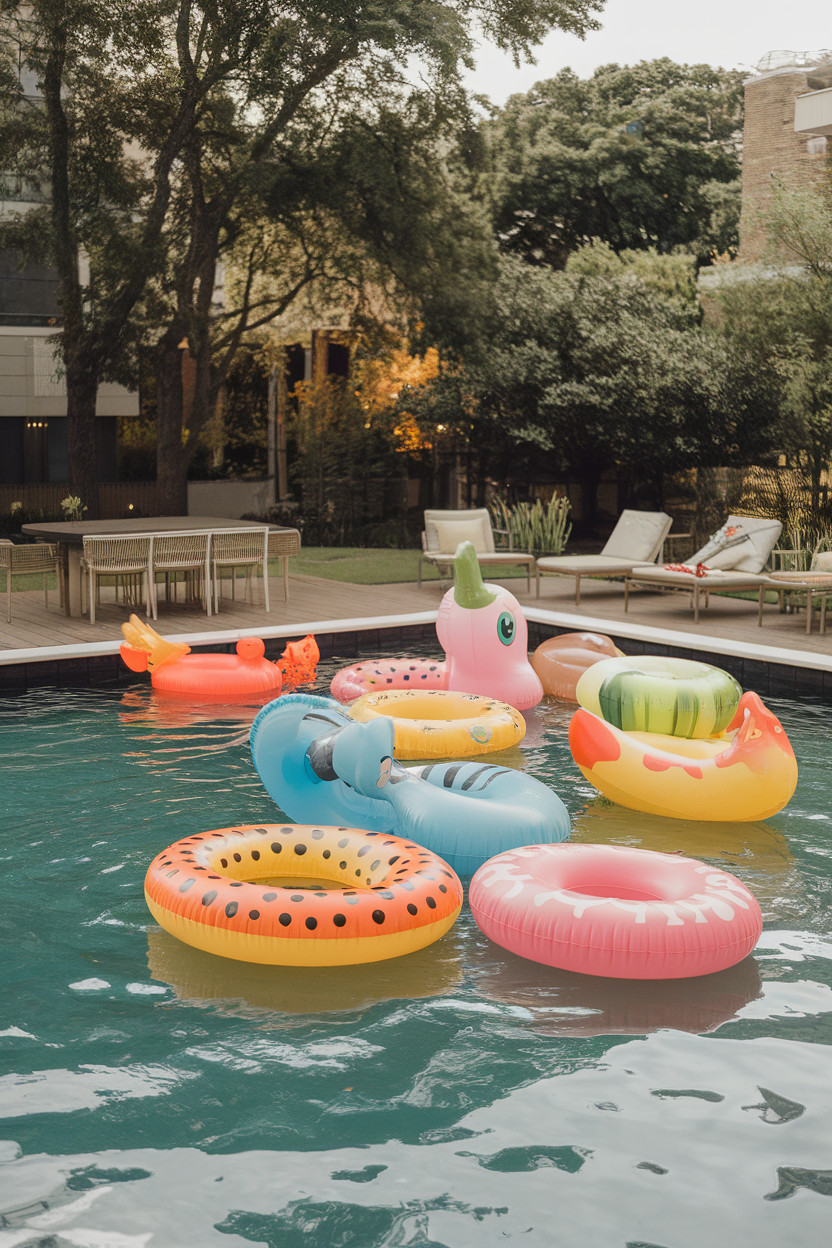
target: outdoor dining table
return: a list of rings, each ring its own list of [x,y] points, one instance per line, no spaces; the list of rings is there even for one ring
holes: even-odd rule
[[[282,526],[266,525],[261,522],[230,519],[226,517],[207,517],[186,515],[138,517],[104,520],[84,520],[29,523],[20,527],[23,533],[44,541],[57,543],[59,559],[58,565],[64,588],[63,600],[66,615],[78,617],[82,616],[80,568],[84,538],[90,536],[138,536],[151,533],[206,532],[268,528],[273,531],[281,531]]]

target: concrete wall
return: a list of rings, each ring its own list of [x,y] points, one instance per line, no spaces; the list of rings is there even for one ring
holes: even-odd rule
[[[265,515],[275,500],[275,487],[273,477],[260,480],[188,482],[188,514],[195,516],[218,517],[238,519],[247,514]]]
[[[50,339],[55,330],[7,326],[0,329],[0,417],[46,418],[66,416],[66,388]],[[113,383],[104,383],[99,389],[96,414],[100,416],[138,415],[138,394]]]

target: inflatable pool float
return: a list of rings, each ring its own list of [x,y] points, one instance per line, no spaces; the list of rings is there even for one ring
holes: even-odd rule
[[[349,702],[362,697],[366,694],[385,690],[432,689],[447,689],[447,674],[444,660],[401,658],[402,659],[365,661],[340,669],[332,679],[330,689],[332,696],[342,703]]]
[[[276,696],[282,688],[282,674],[278,665],[266,659],[264,642],[260,638],[246,637],[237,642],[235,655],[213,652],[192,654],[188,645],[165,640],[135,615],[131,615],[129,623],[122,624],[122,631],[125,639],[120,648],[121,657],[130,670],[137,672],[150,670],[152,687],[156,692],[199,697],[206,700],[232,701],[237,698]]]
[[[528,627],[519,603],[509,591],[496,585],[483,583],[473,543],[464,542],[456,549],[454,567],[454,585],[444,596],[440,605],[436,625],[438,639],[447,657],[447,689],[487,696],[505,702],[521,711],[536,705],[543,696],[542,685],[528,659]]]
[[[447,690],[389,690],[363,696],[349,707],[349,716],[359,722],[367,722],[379,716],[389,716],[394,726],[394,757],[404,759],[469,757],[510,748],[523,739],[525,728],[523,717],[509,704],[471,694],[462,694]]]
[[[180,840],[155,857],[145,878],[145,896],[149,909],[160,926],[185,943],[214,954],[243,961],[278,965],[331,966],[376,961],[409,953],[437,941],[453,924],[462,905],[462,887],[454,872],[433,853],[404,839],[350,828],[278,824],[244,825],[201,833]]]
[[[576,684],[587,668],[606,658],[620,657],[622,653],[607,636],[589,632],[563,633],[548,639],[540,644],[531,656],[530,661],[541,682],[544,694],[572,702],[576,701]]]
[[[666,734],[674,737],[699,738],[715,737],[723,732],[736,714],[742,692],[741,685],[727,672],[705,663],[661,656],[622,657],[602,660],[586,670],[577,683],[576,699],[581,706],[623,730]]]
[[[722,738],[688,739],[653,733],[625,732],[581,707],[575,713],[569,726],[569,743],[574,759],[585,778],[610,800],[632,809],[673,818],[712,821],[758,821],[781,811],[791,798],[797,785],[798,768],[792,748],[779,720],[752,691],[741,696],[736,715]]]
[[[303,639],[287,643],[277,664],[281,671],[284,686],[294,688],[300,685],[315,682],[317,671],[317,664],[320,659],[320,651],[314,635],[308,633]]]
[[[524,615],[514,595],[499,586],[483,583],[473,543],[460,543],[454,560],[454,586],[446,592],[440,605],[436,626],[438,639],[446,655],[445,661],[403,659],[381,664],[355,664],[338,672],[329,686],[333,696],[344,702],[381,689],[439,688],[484,696],[506,703],[522,711],[536,705],[544,695],[541,682],[530,664],[527,651],[528,629]]]
[[[533,961],[584,974],[629,979],[678,979],[713,973],[735,965],[751,952],[762,933],[762,916],[755,898],[737,878],[693,859],[617,846],[565,844],[528,846],[496,856],[477,871],[470,884],[469,900],[476,925],[495,943]]]
[[[303,822],[341,823],[409,838],[439,854],[456,872],[470,874],[500,850],[523,844],[563,840],[569,833],[569,816],[559,797],[543,784],[521,772],[478,761],[443,762],[408,768],[393,759],[394,727],[390,718],[378,717],[365,724],[353,720],[335,700],[308,694],[287,694],[263,708],[254,720],[250,736],[253,761],[266,790],[286,815]]]
[[[121,626],[124,637],[120,650],[123,661],[134,672],[150,671],[152,688],[157,692],[194,697],[204,701],[264,700],[280,693],[284,681],[291,687],[314,681],[320,655],[314,636],[310,634],[299,641],[288,643],[277,664],[266,659],[264,642],[260,638],[246,637],[237,642],[235,654],[211,652],[192,654],[188,645],[166,640],[136,615],[131,615],[129,621]]]

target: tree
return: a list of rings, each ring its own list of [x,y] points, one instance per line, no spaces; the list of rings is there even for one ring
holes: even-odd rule
[[[157,382],[161,496],[174,506],[201,431],[215,409],[231,363],[242,343],[263,325],[288,314],[303,298],[309,323],[327,324],[362,315],[382,316],[404,327],[418,307],[434,332],[447,340],[464,318],[457,291],[474,291],[478,273],[484,275],[492,264],[487,226],[458,194],[437,153],[437,135],[451,136],[447,98],[412,90],[407,98],[365,75],[352,83],[352,69],[344,81],[320,90],[256,159],[233,136],[219,144],[217,124],[172,200],[182,241],[155,306],[151,303],[145,335],[151,339]],[[181,435],[180,344],[186,340],[195,367],[195,398],[184,439]],[[221,303],[204,295],[217,285],[221,265],[225,271]],[[469,277],[455,286],[450,275],[464,270]]]
[[[763,271],[739,272],[734,281],[725,281],[719,292],[720,321],[726,336],[770,381],[770,387],[781,412],[779,448],[806,477],[809,492],[807,522],[812,527],[829,518],[828,474],[832,460],[832,189],[823,184],[811,189],[791,190],[781,185],[776,188],[767,225],[771,246],[768,267]]]
[[[704,264],[712,254],[736,251],[739,210],[739,143],[742,126],[742,74],[701,65],[678,65],[664,58],[627,67],[614,64],[600,67],[589,80],[581,80],[569,69],[537,84],[529,94],[515,96],[485,124],[492,164],[483,195],[491,201],[495,231],[504,251],[520,255],[530,262],[562,269],[569,254],[582,243],[597,237],[616,250],[653,248],[664,253],[680,247],[694,252]]]
[[[97,513],[94,418],[98,385],[121,355],[131,313],[160,257],[159,239],[168,204],[170,172],[180,144],[187,112],[196,102],[183,97],[171,112],[165,138],[148,161],[139,161],[130,146],[144,128],[143,115],[154,107],[160,89],[153,70],[165,33],[155,18],[171,7],[147,0],[115,0],[104,6],[82,0],[33,0],[24,6],[7,0],[0,7],[0,26],[7,90],[3,92],[0,161],[6,175],[31,182],[47,193],[47,204],[6,220],[2,242],[30,258],[55,265],[61,318],[59,341],[67,391],[70,485],[85,501],[89,516]],[[18,58],[23,74],[9,68]]]
[[[554,23],[580,34],[594,25],[590,15],[601,0],[501,0],[495,5],[473,0],[438,0],[416,7],[408,0],[374,0],[357,7],[342,0],[300,6],[293,24],[284,23],[280,38],[263,45],[230,87],[217,86],[183,148],[183,172],[173,200],[171,267],[149,310],[148,324],[160,324],[151,348],[157,380],[159,505],[170,511],[184,506],[187,468],[202,429],[213,413],[232,360],[248,333],[285,313],[305,290],[342,289],[352,310],[380,299],[386,311],[418,279],[423,310],[446,337],[461,320],[448,274],[462,258],[472,270],[471,251],[484,266],[486,232],[471,246],[464,226],[471,217],[442,175],[441,146],[448,147],[468,109],[458,73],[472,51],[470,24],[477,19],[496,42],[522,56]],[[194,400],[184,436],[181,429],[180,344],[186,341],[194,365]],[[191,46],[180,49],[172,73],[181,80],[204,71]],[[415,56],[427,86],[407,86],[404,69]],[[225,274],[222,308],[212,298],[223,269]],[[203,60],[212,46],[206,42],[200,50]]]
[[[322,88],[348,88],[351,107],[374,82],[398,80],[412,59],[423,61],[438,88],[457,83],[460,64],[470,63],[474,22],[498,45],[525,57],[554,25],[581,34],[592,27],[601,0],[439,0],[413,6],[408,0],[319,0],[304,4],[285,0],[119,0],[99,5],[88,0],[1,0],[5,57],[2,77],[10,84],[19,47],[24,73],[36,79],[41,101],[33,108],[20,86],[4,95],[4,169],[41,173],[49,182],[50,202],[37,221],[18,222],[17,246],[37,248],[57,266],[62,323],[59,338],[68,394],[71,485],[95,508],[93,419],[99,381],[125,367],[129,318],[153,277],[158,281],[144,310],[146,321],[165,308],[170,315],[166,332],[157,337],[159,400],[167,414],[159,426],[163,505],[182,498],[182,438],[171,414],[181,398],[172,367],[184,331],[196,362],[198,418],[211,406],[211,364],[206,360],[216,346],[204,332],[214,290],[218,258],[240,228],[241,207],[254,192],[254,175],[281,145],[291,146],[292,128]],[[242,293],[243,319],[229,320],[225,350],[229,361],[250,319],[252,274]],[[174,182],[178,200],[169,213]]]
[[[644,250],[626,249],[617,253],[609,244],[597,239],[593,239],[570,253],[565,266],[566,272],[594,277],[604,277],[615,280],[631,273],[660,295],[694,303],[697,299],[697,277],[695,257],[688,253],[660,253],[651,247]]]
[[[457,411],[468,413],[469,435],[481,450],[493,448],[492,465],[498,465],[503,436],[534,448],[550,481],[565,473],[581,482],[584,514],[590,522],[595,518],[597,487],[604,472],[618,473],[621,506],[634,502],[640,490],[654,505],[663,506],[665,479],[673,472],[696,464],[749,463],[771,453],[771,408],[751,366],[745,367],[718,336],[700,328],[698,308],[691,300],[662,295],[634,273],[625,271],[615,277],[553,272],[508,259],[503,262],[481,351],[444,375],[439,400],[443,419],[454,386],[459,397]]]

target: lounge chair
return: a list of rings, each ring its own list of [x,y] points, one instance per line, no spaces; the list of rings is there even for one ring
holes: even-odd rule
[[[653,512],[625,509],[621,514],[609,538],[600,554],[577,556],[545,556],[538,559],[536,565],[536,596],[540,595],[541,575],[571,576],[575,577],[575,604],[579,607],[581,579],[584,575],[612,579],[624,577],[637,565],[649,564],[658,557],[671,526],[672,518],[664,512]]]
[[[653,588],[675,588],[691,592],[695,624],[699,619],[700,602],[703,596],[707,607],[710,593],[729,592],[753,589],[758,590],[758,624],[762,624],[762,613],[766,589],[782,588],[763,571],[782,529],[781,522],[765,518],[729,515],[724,526],[682,565],[666,565],[662,567],[646,564],[633,567],[625,577],[625,593],[624,610],[628,609],[630,587],[635,584]]]
[[[441,579],[453,567],[456,549],[461,542],[470,541],[474,546],[480,566],[495,567],[520,566],[526,568],[527,592],[530,588],[531,569],[535,566],[535,557],[530,553],[513,551],[510,536],[505,530],[494,529],[488,509],[425,510],[422,537],[422,549],[418,569],[418,587],[422,585],[422,564],[426,563],[437,568]],[[495,534],[507,540],[506,548],[496,550]]]

